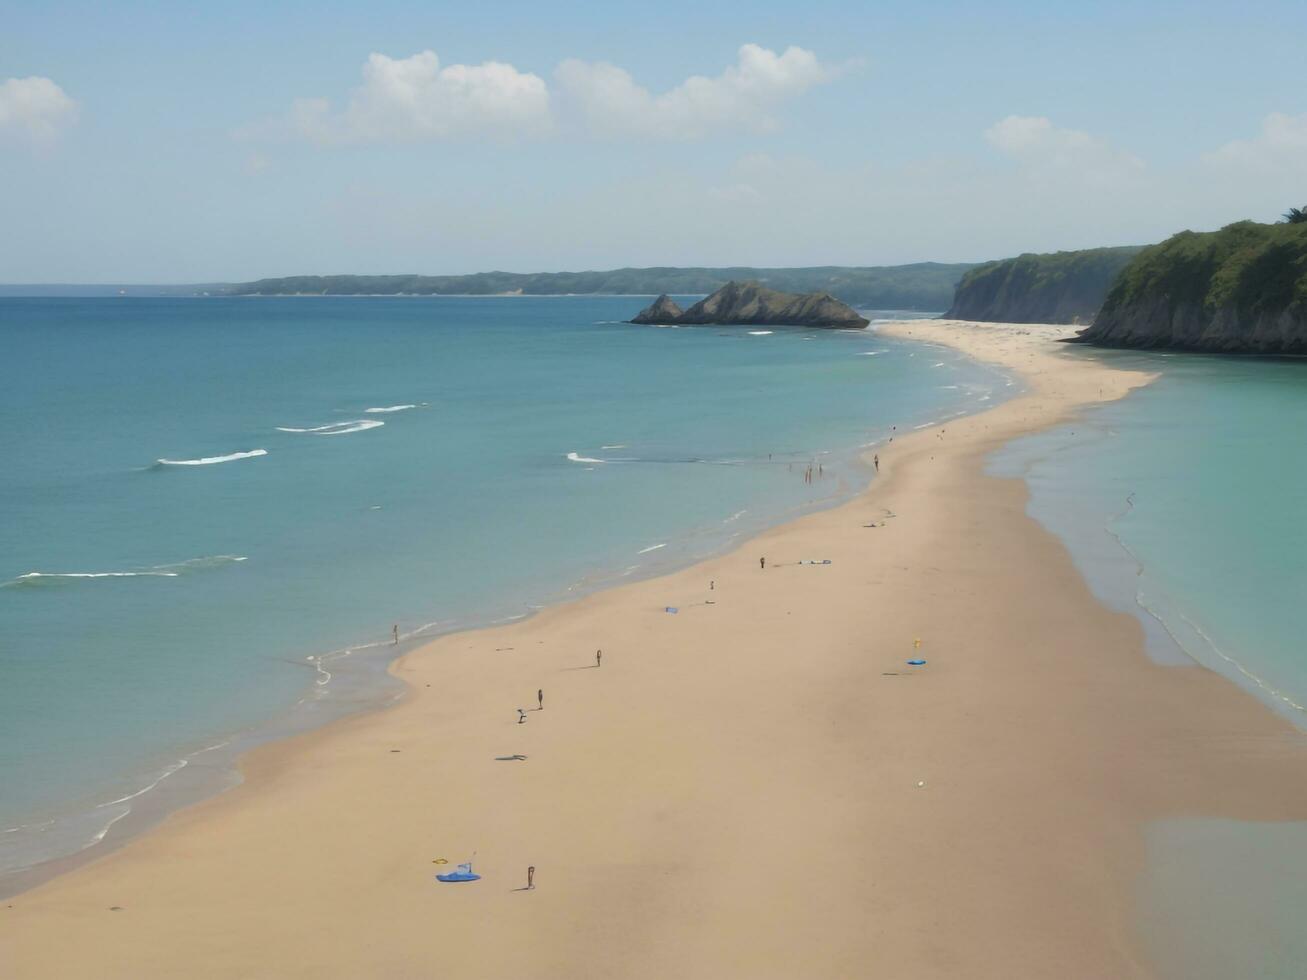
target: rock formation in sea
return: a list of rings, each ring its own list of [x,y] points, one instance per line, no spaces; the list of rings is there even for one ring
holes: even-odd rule
[[[1093,320],[1120,271],[1141,251],[1141,247],[1115,247],[1043,254],[1029,253],[1013,258],[986,263],[967,272],[958,283],[947,318],[983,321],[1040,323],[1088,323]]]
[[[655,302],[635,316],[630,322],[638,324],[674,324],[683,314],[683,309],[665,293],[656,298]]]
[[[832,328],[863,328],[870,322],[850,307],[825,293],[792,294],[770,289],[756,282],[740,282],[732,281],[681,313],[665,295],[632,319],[634,323],[717,324],[778,326],[785,325]],[[671,310],[676,310],[678,315],[671,316]]]
[[[1271,225],[1245,221],[1208,233],[1182,232],[1140,253],[1120,274],[1092,327],[1080,332],[1077,341],[1110,347],[1171,349],[1219,353],[1280,354],[1307,355],[1307,223]]]

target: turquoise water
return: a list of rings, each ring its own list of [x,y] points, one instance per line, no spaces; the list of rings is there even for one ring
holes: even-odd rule
[[[1307,453],[1303,452],[1302,432],[1307,431],[1307,362],[1074,351],[1067,356],[1096,357],[1121,366],[1162,373],[1158,380],[1121,401],[1089,412],[1075,423],[1019,441],[1000,454],[999,468],[1025,474],[1032,490],[1031,514],[1072,543],[1072,552],[1102,598],[1142,614],[1159,657],[1172,660],[1177,643],[1186,655],[1246,686],[1302,726],[1307,725],[1307,654],[1302,645],[1301,602],[1307,591]]]
[[[996,470],[1025,475],[1031,490],[1030,512],[1065,541],[1099,598],[1139,616],[1148,634],[1151,654],[1164,663],[1200,662],[1251,691],[1302,728],[1307,726],[1307,649],[1302,645],[1303,601],[1307,594],[1307,461],[1301,434],[1307,430],[1307,362],[1073,350],[1067,354],[1160,373],[1157,382],[1056,430],[1019,440],[996,456]],[[1307,938],[1307,825],[1178,819],[1159,822],[1149,830],[1147,867],[1139,888],[1140,930],[1162,975],[1175,980],[1292,980],[1306,975]]]
[[[162,799],[181,803],[230,780],[231,755],[257,738],[299,729],[397,692],[384,673],[394,623],[406,640],[525,614],[543,602],[683,563],[784,517],[840,499],[869,479],[857,452],[891,430],[968,411],[1009,388],[1001,375],[942,350],[880,338],[872,332],[635,327],[619,322],[645,303],[633,297],[534,298],[0,299],[0,459],[0,674],[0,870],[14,870],[122,834]],[[809,485],[802,477],[810,461],[821,463],[821,477]]]

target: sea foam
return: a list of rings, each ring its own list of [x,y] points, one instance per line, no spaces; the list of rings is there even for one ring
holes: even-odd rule
[[[138,570],[87,572],[50,572],[32,571],[0,584],[0,588],[47,586],[74,583],[87,580],[135,578],[176,578],[188,572],[246,561],[247,556],[227,555],[201,557],[170,564],[166,564]]]
[[[308,428],[276,427],[279,432],[299,434],[330,435],[346,434],[375,428],[385,425],[382,420],[351,420]]]
[[[398,405],[381,407],[370,407],[364,410],[366,414],[377,414],[397,412],[417,408],[417,404],[402,404]]]
[[[237,452],[226,455],[183,460],[175,460],[160,458],[156,460],[155,466],[192,466],[209,465],[228,462],[243,459],[258,457],[267,455],[267,449],[255,449],[253,450]]]

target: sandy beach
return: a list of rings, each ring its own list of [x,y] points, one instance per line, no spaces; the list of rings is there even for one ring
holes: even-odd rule
[[[1027,516],[1024,483],[985,474],[986,456],[1007,442],[1149,382],[1147,375],[1110,368],[1056,342],[1069,328],[915,320],[883,329],[899,337],[949,345],[1020,374],[1028,391],[990,411],[904,435],[879,448],[879,478],[853,501],[768,531],[728,554],[663,577],[601,592],[505,627],[447,636],[401,658],[392,669],[411,689],[400,704],[257,750],[245,759],[243,786],[184,811],[108,856],[0,904],[0,975],[19,978],[621,977],[1118,978],[1154,976],[1137,935],[1134,892],[1148,820],[1185,814],[1264,820],[1307,820],[1307,739],[1232,682],[1197,666],[1158,666],[1146,656],[1140,623],[1097,602],[1060,542]],[[480,882],[438,885],[432,876],[472,858]]]

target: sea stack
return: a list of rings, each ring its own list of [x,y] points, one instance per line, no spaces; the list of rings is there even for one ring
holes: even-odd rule
[[[635,316],[630,322],[637,324],[675,324],[683,314],[681,307],[665,293],[656,298],[655,302]]]
[[[741,282],[731,281],[683,312],[665,295],[632,319],[633,323],[682,324],[782,325],[858,329],[868,326],[869,321],[847,305],[824,293],[792,294],[770,289],[756,282]]]

